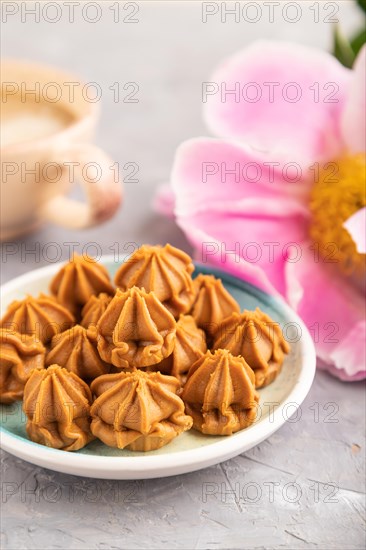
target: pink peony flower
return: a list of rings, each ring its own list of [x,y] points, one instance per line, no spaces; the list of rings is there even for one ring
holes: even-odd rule
[[[353,70],[345,69],[331,54],[295,44],[270,42],[256,42],[224,63],[203,87],[204,115],[208,128],[223,139],[199,138],[186,141],[177,149],[171,180],[173,195],[164,188],[156,199],[157,208],[166,215],[174,211],[177,222],[195,248],[196,257],[253,283],[268,292],[281,294],[304,320],[313,336],[321,366],[343,380],[359,380],[365,377],[365,352],[366,330],[364,293],[365,285],[365,79],[365,47],[360,53]]]

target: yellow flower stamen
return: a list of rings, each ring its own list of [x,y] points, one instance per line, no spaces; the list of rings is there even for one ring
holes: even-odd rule
[[[338,265],[341,270],[345,275],[359,278],[365,276],[366,269],[365,254],[358,253],[355,244],[347,230],[343,227],[343,223],[354,213],[366,205],[366,159],[364,153],[341,158],[327,164],[320,170],[310,197],[310,210],[312,214],[312,219],[310,227],[310,236],[318,248],[320,256]]]

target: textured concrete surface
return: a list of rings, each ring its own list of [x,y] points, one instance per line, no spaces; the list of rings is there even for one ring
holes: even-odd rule
[[[365,404],[362,384],[344,384],[323,373],[318,373],[312,389],[301,409],[301,419],[287,424],[269,439],[250,451],[223,464],[194,473],[165,479],[134,482],[114,482],[76,478],[35,467],[7,454],[2,454],[1,536],[3,549],[139,549],[143,548],[252,549],[306,548],[347,550],[363,548],[365,544],[364,521],[364,418]],[[49,226],[13,245],[3,246],[2,265],[2,282],[52,260],[45,252],[49,243],[56,243],[61,257],[67,258],[67,242],[78,243],[79,250],[93,242],[102,253],[116,251],[116,241],[124,252],[131,242],[169,242],[190,250],[183,236],[173,223],[156,216],[149,207],[156,185],[168,178],[175,148],[185,138],[208,133],[201,119],[201,86],[219,59],[257,38],[287,39],[327,48],[331,42],[331,24],[324,21],[328,13],[321,2],[319,23],[314,22],[313,2],[301,2],[302,16],[297,23],[288,23],[280,13],[271,24],[265,9],[258,23],[228,20],[222,24],[217,16],[202,24],[200,3],[141,3],[136,24],[113,23],[112,3],[102,2],[102,19],[94,24],[83,21],[76,6],[74,23],[68,24],[65,5],[62,9],[60,22],[35,21],[29,16],[24,24],[19,13],[9,18],[3,29],[2,54],[52,63],[81,75],[87,81],[98,82],[103,91],[102,115],[97,140],[123,167],[128,161],[138,164],[137,183],[125,183],[125,205],[117,217],[100,228],[77,233]],[[114,102],[110,88],[115,82],[137,82],[139,103]],[[358,25],[358,13],[351,1],[327,3],[339,7],[338,16],[347,31]],[[120,15],[124,17],[132,10],[128,8]],[[54,17],[50,8],[48,19]]]

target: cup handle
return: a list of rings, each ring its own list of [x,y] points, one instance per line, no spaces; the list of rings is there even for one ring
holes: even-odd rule
[[[93,145],[86,144],[73,147],[57,155],[62,158],[73,159],[74,175],[75,179],[82,186],[87,202],[81,202],[60,194],[47,200],[40,211],[43,219],[67,228],[78,229],[90,227],[101,223],[112,217],[122,202],[122,186],[115,178],[115,174],[111,168],[113,160],[99,148]],[[84,172],[87,163],[92,163],[97,173],[95,178],[87,177]],[[62,165],[63,161],[59,159],[56,161]]]

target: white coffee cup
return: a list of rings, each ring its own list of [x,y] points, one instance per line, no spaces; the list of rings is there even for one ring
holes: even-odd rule
[[[5,240],[14,239],[33,230],[43,222],[50,221],[68,228],[83,228],[98,224],[113,216],[121,202],[122,192],[113,161],[108,155],[91,143],[98,116],[98,104],[92,102],[86,98],[84,84],[74,76],[49,67],[23,62],[8,60],[2,63],[1,82],[1,204],[0,239]],[[76,181],[84,188],[86,202],[82,203],[66,196]]]

